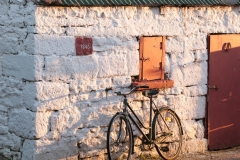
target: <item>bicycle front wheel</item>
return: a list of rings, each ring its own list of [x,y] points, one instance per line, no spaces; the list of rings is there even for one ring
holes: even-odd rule
[[[156,113],[153,122],[153,139],[155,142],[155,147],[159,155],[163,158],[167,160],[172,160],[176,158],[180,152],[182,144],[182,130],[181,123],[178,117],[175,112],[168,108],[165,108],[160,110],[160,111]]]
[[[111,120],[109,126],[108,125],[107,140],[107,151],[109,160],[130,160],[131,155],[132,151],[132,147],[131,147],[133,142],[131,130],[130,125],[128,121],[124,115],[120,114],[116,114]]]

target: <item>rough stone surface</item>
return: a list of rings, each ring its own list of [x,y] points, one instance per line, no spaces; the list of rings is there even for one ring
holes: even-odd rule
[[[2,58],[3,74],[6,76],[12,76],[18,79],[23,79],[33,81],[42,80],[43,61],[43,57],[37,56],[18,55],[4,55]]]
[[[94,54],[95,55],[76,57],[65,57],[52,56],[46,57],[45,62],[45,72],[44,76],[46,80],[51,81],[59,81],[57,80],[67,81],[71,79],[91,79],[96,78],[98,73],[99,67],[98,56]]]
[[[9,114],[9,131],[13,132],[16,135],[21,137],[30,139],[39,138],[43,136],[48,132],[49,122],[49,118],[51,114],[48,112],[43,113],[39,112],[40,113],[34,113],[25,109],[13,109]]]
[[[51,55],[64,56],[73,55],[71,56],[76,55],[74,45],[75,47],[75,38],[71,36],[71,37],[64,36],[50,35],[34,35],[35,53],[33,54],[40,55],[47,55],[45,56]],[[45,47],[48,46],[50,47]]]

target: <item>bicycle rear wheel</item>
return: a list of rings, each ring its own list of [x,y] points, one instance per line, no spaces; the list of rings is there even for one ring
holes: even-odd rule
[[[107,151],[109,160],[129,160],[131,156],[132,151],[132,147],[131,147],[133,142],[131,130],[130,125],[128,121],[124,115],[120,114],[116,114],[111,120],[109,126],[108,125],[107,140]]]
[[[153,122],[153,139],[155,142],[155,147],[159,155],[163,158],[168,160],[172,160],[176,158],[180,152],[182,144],[182,130],[181,123],[178,117],[175,112],[168,108],[164,108],[155,114]]]

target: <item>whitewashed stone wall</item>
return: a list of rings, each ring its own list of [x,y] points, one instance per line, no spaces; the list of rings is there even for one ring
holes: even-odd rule
[[[106,152],[106,136],[107,126],[114,113],[121,108],[121,98],[114,95],[113,91],[105,92],[105,88],[109,87],[120,88],[127,91],[127,87],[131,84],[131,76],[138,75],[139,47],[138,36],[167,36],[166,49],[166,72],[175,84],[174,88],[168,89],[163,89],[156,100],[157,105],[168,105],[175,110],[181,119],[184,131],[184,142],[182,153],[195,152],[204,152],[207,148],[207,142],[204,136],[204,125],[207,89],[207,33],[240,33],[240,7],[192,7],[186,8],[166,7],[163,15],[157,7],[51,7],[37,6],[29,0],[1,0],[0,5],[0,49],[1,63],[0,70],[1,76],[0,81],[1,85],[0,108],[0,154],[12,159],[39,159],[85,159],[89,157],[93,159],[103,159]],[[85,36],[93,38],[93,54],[88,56],[75,56],[75,36]],[[143,119],[147,118],[146,112],[148,101],[139,92],[130,96],[131,103]]]

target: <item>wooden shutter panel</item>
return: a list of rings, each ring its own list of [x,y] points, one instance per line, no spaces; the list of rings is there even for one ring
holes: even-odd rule
[[[151,80],[164,79],[164,67],[165,47],[165,37],[141,37],[140,40],[140,71],[139,80]]]

